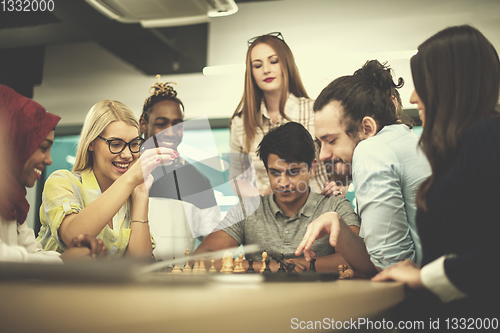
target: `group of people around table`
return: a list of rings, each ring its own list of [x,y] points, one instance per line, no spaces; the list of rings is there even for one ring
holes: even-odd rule
[[[153,197],[171,200],[161,222],[167,224],[174,211],[194,207],[180,214],[204,236],[195,253],[214,251],[246,244],[258,244],[273,256],[283,253],[285,259],[294,263],[296,271],[307,271],[310,258],[315,257],[317,271],[335,271],[340,264],[349,266],[357,276],[379,281],[397,280],[414,289],[425,289],[443,301],[471,308],[498,294],[493,272],[499,252],[494,239],[499,232],[495,208],[500,198],[500,113],[497,108],[500,88],[500,67],[497,51],[481,32],[471,26],[457,26],[442,30],[421,44],[411,61],[414,90],[409,101],[418,109],[423,128],[421,138],[416,136],[403,116],[398,91],[404,80],[394,83],[389,66],[376,60],[369,60],[353,74],[335,79],[313,100],[308,97],[291,51],[280,33],[266,34],[249,40],[243,96],[230,122],[230,179],[241,201],[230,210],[222,221],[209,180],[180,156],[177,149],[183,137],[184,106],[171,85],[158,81],[146,102],[139,120],[127,106],[117,101],[105,100],[94,105],[85,118],[72,171],[60,170],[51,174],[45,182],[40,210],[41,228],[37,238],[25,222],[29,208],[25,188],[33,187],[51,162],[50,151],[59,117],[48,112],[40,105],[5,86],[0,86],[1,130],[0,153],[5,156],[0,165],[0,261],[66,261],[77,258],[124,257],[152,259],[157,241],[150,229],[149,206]],[[354,184],[357,212],[345,197],[347,183],[336,182],[340,175]],[[480,195],[469,190],[472,185],[481,187]],[[258,260],[261,256],[248,253],[246,257]],[[425,296],[424,301],[432,302],[434,296]]]

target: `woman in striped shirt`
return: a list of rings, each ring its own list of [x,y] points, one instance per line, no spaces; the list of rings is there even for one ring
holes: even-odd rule
[[[240,197],[271,194],[271,190],[266,170],[263,163],[256,154],[257,146],[268,131],[290,121],[299,122],[307,129],[314,139],[314,116],[312,112],[312,108],[314,101],[309,98],[303,84],[291,50],[285,42],[281,33],[271,33],[248,40],[249,46],[246,57],[246,66],[244,92],[241,100],[231,119],[230,130],[231,134],[230,139],[231,157],[230,178],[237,180],[236,192]],[[326,173],[323,163],[318,163],[310,186],[315,192],[322,193],[323,185],[327,180]]]

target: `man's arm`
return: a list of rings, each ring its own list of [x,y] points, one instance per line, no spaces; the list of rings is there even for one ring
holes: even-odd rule
[[[339,217],[355,235],[359,235],[360,228],[359,227],[359,221],[349,201],[345,199],[335,199],[331,198],[332,202],[337,202],[333,210],[338,213]],[[348,265],[352,269],[344,257],[340,254],[338,249],[336,249],[336,253],[329,255],[318,257],[316,259],[315,267],[318,272],[327,272],[338,271],[338,265]],[[302,269],[309,270],[310,264],[308,260],[304,258],[295,258],[291,260]],[[364,277],[365,275],[354,270],[357,277]]]
[[[379,271],[373,264],[370,259],[363,240],[346,224],[338,213],[330,212],[322,215],[313,222],[308,225],[306,233],[298,247],[295,254],[299,255],[304,251],[305,260],[310,261],[310,258],[315,255],[311,248],[315,240],[323,237],[329,233],[329,240],[331,245],[336,248],[337,254],[341,254],[344,260],[349,263],[355,273],[359,276],[371,277]]]
[[[236,247],[240,245],[237,241],[228,234],[222,230],[218,230],[208,235],[196,249],[192,255],[195,255],[217,251]],[[219,259],[214,261],[214,267],[219,271],[222,266],[222,261],[223,260]],[[205,260],[205,265],[208,269],[211,265],[211,260]]]
[[[217,251],[229,248],[233,248],[241,245],[237,241],[228,234],[222,230],[214,232],[207,236],[201,244],[197,248],[194,253],[194,255],[204,253]]]
[[[357,235],[359,235],[360,229],[359,227],[355,226],[349,226],[350,229]]]
[[[353,159],[353,178],[354,184],[360,184],[356,189],[357,208],[362,222],[360,233],[371,260],[377,267],[386,268],[400,261],[407,259],[416,260],[416,246],[412,237],[402,185],[401,175],[405,166],[400,163],[393,150],[383,145],[372,143],[366,140],[356,148]],[[407,167],[404,172],[409,172]]]
[[[360,232],[360,225],[359,218],[355,212],[351,204],[348,200],[344,198],[344,199],[340,200],[332,211],[338,213],[342,219],[357,236]]]

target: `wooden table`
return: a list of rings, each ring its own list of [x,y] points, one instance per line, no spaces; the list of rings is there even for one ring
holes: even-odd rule
[[[322,321],[332,319],[339,321],[361,318],[374,318],[391,309],[404,299],[404,286],[398,283],[376,283],[366,280],[345,280],[328,282],[281,282],[241,283],[231,284],[212,282],[198,285],[120,283],[62,283],[5,281],[0,282],[0,332],[15,332],[153,332],[283,332],[298,331],[291,328],[293,323],[305,325],[309,321]]]

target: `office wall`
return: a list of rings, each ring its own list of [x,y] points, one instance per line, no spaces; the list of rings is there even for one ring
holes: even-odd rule
[[[341,75],[350,74],[367,60],[375,58],[390,62],[397,76],[402,76],[407,83],[401,91],[404,107],[411,107],[408,102],[412,89],[409,59],[419,44],[434,33],[448,26],[467,23],[479,27],[499,50],[500,46],[500,0],[425,0],[411,1],[389,0],[382,1],[362,0],[287,0],[279,1],[240,3],[238,12],[231,16],[213,19],[209,27],[208,66],[233,65],[243,65],[247,47],[246,41],[251,37],[273,31],[281,31],[294,53],[305,85],[311,97],[315,97],[328,82]],[[48,45],[42,84],[35,88],[34,98],[52,112],[62,116],[61,124],[81,124],[87,111],[97,101],[108,98],[120,100],[129,106],[139,115],[144,101],[148,96],[148,90],[157,78],[145,75],[92,42]],[[187,109],[186,114],[188,118],[207,115],[211,118],[226,118],[231,116],[242,95],[243,85],[243,70],[237,70],[232,73],[205,77],[202,73],[165,76],[162,80],[179,82],[177,90]]]

